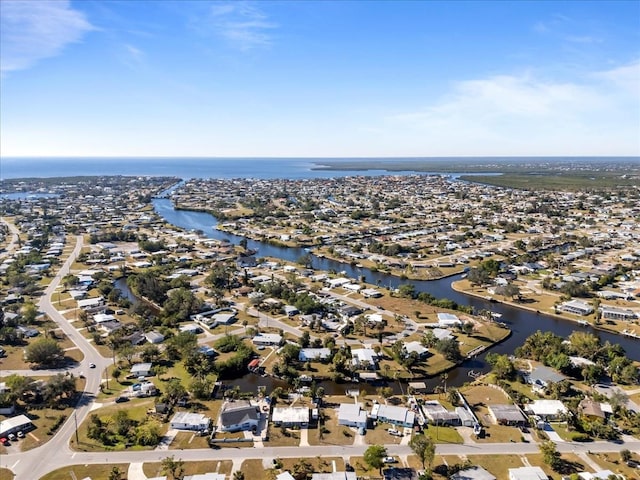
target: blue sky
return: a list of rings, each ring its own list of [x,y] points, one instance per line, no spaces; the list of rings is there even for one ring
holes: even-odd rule
[[[590,1],[444,1],[320,1],[245,2],[5,0],[1,3],[0,147],[2,156],[396,156],[640,155],[640,1]]]

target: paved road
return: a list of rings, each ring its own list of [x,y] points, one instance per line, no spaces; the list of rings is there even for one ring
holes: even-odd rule
[[[4,252],[0,252],[0,258],[8,257],[13,251],[17,249],[18,244],[19,240],[19,231],[15,225],[7,221],[4,217],[0,217],[0,221],[5,224],[8,228],[11,234],[11,239]]]

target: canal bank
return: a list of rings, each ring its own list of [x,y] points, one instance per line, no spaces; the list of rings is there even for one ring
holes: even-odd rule
[[[510,355],[529,336],[538,330],[549,331],[566,338],[576,329],[585,329],[570,321],[521,309],[507,304],[493,303],[486,299],[466,295],[452,289],[451,282],[460,278],[460,275],[432,281],[411,281],[330,259],[317,257],[311,253],[313,268],[328,271],[339,271],[352,278],[364,277],[367,283],[377,285],[381,288],[394,289],[403,284],[412,284],[417,292],[427,292],[437,298],[447,298],[461,305],[471,305],[475,311],[488,310],[501,315],[501,320],[508,325],[512,332],[511,336],[499,344],[449,371],[446,381],[448,385],[460,385],[473,379],[473,375],[487,372],[489,368],[485,361],[487,351]],[[208,213],[174,209],[170,199],[164,198],[154,198],[153,203],[154,210],[168,223],[189,231],[201,231],[207,237],[239,244],[243,237],[217,230],[217,219]],[[258,251],[258,256],[277,258],[295,263],[300,257],[310,253],[302,248],[283,247],[248,239],[247,248]],[[635,339],[599,331],[595,333],[604,341],[622,345],[630,359],[640,361],[640,349]],[[432,387],[444,381],[438,378],[429,380],[428,386]]]

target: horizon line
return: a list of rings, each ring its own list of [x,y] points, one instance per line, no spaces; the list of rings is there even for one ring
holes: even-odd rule
[[[108,155],[104,156],[84,155],[58,155],[52,156],[30,155],[10,155],[8,156],[0,155],[0,160],[5,159],[111,159],[125,158],[146,159],[160,159],[164,158],[169,159],[183,158],[190,159],[305,159],[342,160],[375,159],[379,160],[390,159],[405,159],[409,160],[432,159],[485,159],[498,158],[505,159],[512,158],[516,159],[575,158],[640,158],[640,154],[624,155],[565,155],[559,154],[557,155],[453,155],[429,156],[248,156],[244,155],[232,156],[215,156],[193,155],[180,156],[172,155]]]

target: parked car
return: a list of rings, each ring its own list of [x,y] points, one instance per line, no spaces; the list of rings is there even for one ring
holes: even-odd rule
[[[10,444],[9,440],[5,437],[1,437],[3,438],[0,438],[0,444],[2,445],[6,445],[6,446],[10,445]]]
[[[125,396],[120,396],[115,399],[115,403],[123,403],[129,401],[129,398]]]
[[[22,431],[18,431],[17,433],[17,437],[20,438],[24,438],[25,436],[23,432]]]
[[[15,441],[16,439],[16,438],[15,434],[11,433],[8,435],[8,439],[11,441]]]
[[[384,457],[383,460],[384,463],[396,463],[397,461],[395,457],[391,456],[386,456],[388,457]]]
[[[396,429],[392,428],[389,428],[388,431],[388,433],[394,436],[402,436],[402,433]]]
[[[93,363],[89,363],[89,368],[96,368],[96,365]]]

